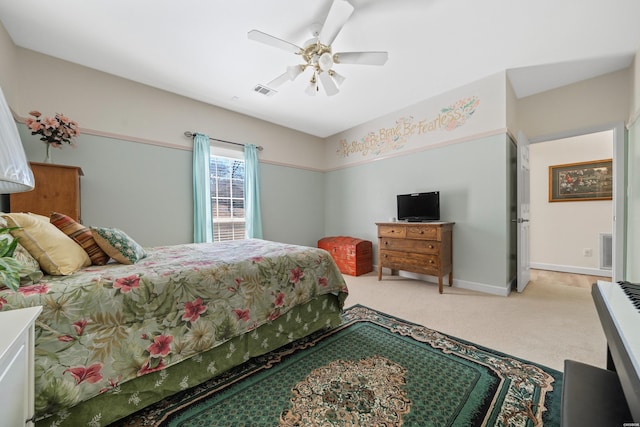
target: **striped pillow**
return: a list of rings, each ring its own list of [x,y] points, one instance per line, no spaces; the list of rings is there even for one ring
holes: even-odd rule
[[[52,275],[69,275],[92,264],[88,255],[81,246],[54,225],[45,217],[46,221],[39,216],[26,213],[11,213],[3,215],[8,225],[17,228],[10,232],[14,238],[19,239],[20,244],[38,261],[41,268],[45,273]]]
[[[57,212],[52,212],[50,216],[50,222],[81,246],[89,257],[93,265],[103,265],[107,263],[109,259],[109,257],[97,244],[90,229],[77,222],[68,216]]]

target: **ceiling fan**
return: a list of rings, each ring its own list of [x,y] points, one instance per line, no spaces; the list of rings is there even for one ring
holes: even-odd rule
[[[355,9],[347,0],[334,0],[323,25],[314,24],[311,29],[313,37],[301,47],[295,44],[254,29],[248,32],[249,39],[288,51],[301,56],[304,62],[303,64],[288,66],[286,71],[266,85],[272,88],[276,88],[288,81],[293,81],[308,68],[312,70],[313,74],[305,92],[310,95],[315,95],[319,90],[320,82],[328,96],[336,95],[339,91],[338,87],[346,78],[333,70],[333,65],[338,64],[384,65],[388,58],[388,53],[383,51],[365,52],[343,52],[333,53],[331,45]]]

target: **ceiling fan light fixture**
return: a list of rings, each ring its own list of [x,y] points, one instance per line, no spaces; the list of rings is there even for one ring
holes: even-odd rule
[[[258,30],[251,30],[248,34],[249,39],[291,52],[302,58],[304,64],[288,67],[284,73],[271,82],[278,85],[287,80],[294,81],[299,75],[308,70],[312,73],[311,79],[305,90],[306,93],[313,96],[319,91],[321,85],[329,97],[339,92],[338,88],[346,79],[332,70],[336,64],[384,65],[388,58],[388,53],[383,51],[367,52],[339,52],[333,55],[332,44],[354,11],[354,6],[347,0],[332,0],[332,4],[323,24],[314,23],[311,27],[312,37],[301,48],[297,45],[262,32]]]
[[[346,78],[340,74],[334,71],[335,70],[331,70],[330,69],[329,74],[335,81],[338,86],[342,85]]]
[[[321,72],[318,76],[321,83],[325,91],[328,96],[333,96],[339,93],[339,90],[336,83],[329,72]]]
[[[310,96],[315,96],[318,90],[317,82],[315,72],[305,90],[305,93]]]
[[[322,71],[327,71],[331,69],[334,64],[333,58],[330,52],[325,52],[318,58],[317,62],[319,67]]]

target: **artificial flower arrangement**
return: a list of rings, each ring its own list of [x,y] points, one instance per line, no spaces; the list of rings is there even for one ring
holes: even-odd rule
[[[32,111],[28,114],[36,118],[27,118],[25,122],[31,131],[31,135],[40,135],[40,140],[55,147],[62,147],[63,143],[73,145],[75,137],[79,135],[79,130],[78,123],[68,118],[62,114],[56,113],[55,117],[43,117],[39,111]]]

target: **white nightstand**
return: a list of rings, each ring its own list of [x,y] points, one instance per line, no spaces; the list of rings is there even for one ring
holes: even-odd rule
[[[0,424],[10,426],[33,426],[34,406],[34,322],[43,308],[39,306],[29,308],[0,312]]]

